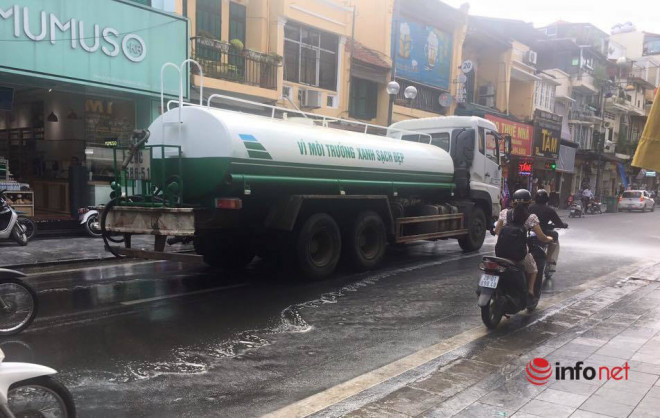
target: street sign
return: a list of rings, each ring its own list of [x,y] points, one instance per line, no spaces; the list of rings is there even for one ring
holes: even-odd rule
[[[465,75],[473,70],[473,64],[471,60],[465,60],[461,65],[461,70]]]

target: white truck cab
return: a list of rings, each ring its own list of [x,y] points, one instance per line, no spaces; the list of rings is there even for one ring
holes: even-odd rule
[[[491,206],[491,215],[496,216],[501,209],[500,204],[500,193],[502,184],[501,167],[501,157],[498,146],[503,140],[494,123],[483,118],[472,116],[448,116],[408,120],[395,123],[390,127],[394,128],[419,132],[431,135],[431,144],[439,147],[450,153],[456,165],[459,157],[456,151],[458,133],[468,131],[472,137],[474,142],[472,161],[468,161],[470,198],[484,197],[486,193]],[[410,134],[400,136],[403,140],[428,142],[428,137]]]

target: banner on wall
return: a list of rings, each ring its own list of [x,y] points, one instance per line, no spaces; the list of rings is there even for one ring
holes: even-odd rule
[[[488,114],[484,117],[495,124],[499,133],[503,134],[507,134],[511,136],[511,154],[517,156],[522,156],[526,157],[531,156],[532,147],[533,127],[527,124],[515,122]]]
[[[402,78],[432,86],[449,90],[453,42],[451,33],[445,32],[439,29],[403,18],[399,20],[399,29],[391,31],[393,38],[398,34],[398,39],[393,39],[391,44],[395,46],[395,60],[396,76]]]

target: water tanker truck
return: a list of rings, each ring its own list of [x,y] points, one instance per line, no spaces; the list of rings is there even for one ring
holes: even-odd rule
[[[465,252],[481,248],[487,230],[500,209],[500,145],[505,142],[491,122],[477,117],[440,117],[400,122],[382,130],[385,136],[370,134],[371,125],[361,125],[359,133],[354,122],[333,119],[293,118],[290,109],[273,108],[270,117],[205,106],[182,104],[158,117],[147,131],[137,132],[130,147],[115,149],[116,171],[112,200],[103,211],[102,222],[107,248],[117,255],[171,258],[179,256],[163,252],[166,236],[192,237],[196,253],[209,265],[231,269],[247,265],[255,256],[272,257],[296,267],[306,277],[316,279],[331,276],[341,258],[358,270],[374,269],[382,261],[387,244],[401,244],[418,240],[456,239]],[[155,234],[155,251],[140,251],[130,248],[132,234]],[[124,241],[124,248],[112,244]]]

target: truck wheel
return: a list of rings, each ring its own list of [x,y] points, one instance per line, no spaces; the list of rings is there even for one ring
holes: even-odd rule
[[[374,268],[382,261],[387,243],[385,226],[381,218],[376,212],[370,211],[366,211],[359,214],[357,218],[350,226],[346,232],[344,238],[344,249],[353,267],[360,271],[364,271]]]
[[[484,212],[481,208],[475,207],[472,211],[469,217],[469,224],[467,227],[468,233],[463,237],[458,239],[458,243],[463,250],[467,252],[474,251],[480,249],[484,241],[486,233],[486,218]]]
[[[339,260],[341,252],[341,237],[339,228],[337,224],[331,216],[325,213],[317,213],[308,218],[297,232],[295,244],[295,251],[297,258],[297,266],[308,279],[317,280],[325,278],[331,275],[334,271]]]

